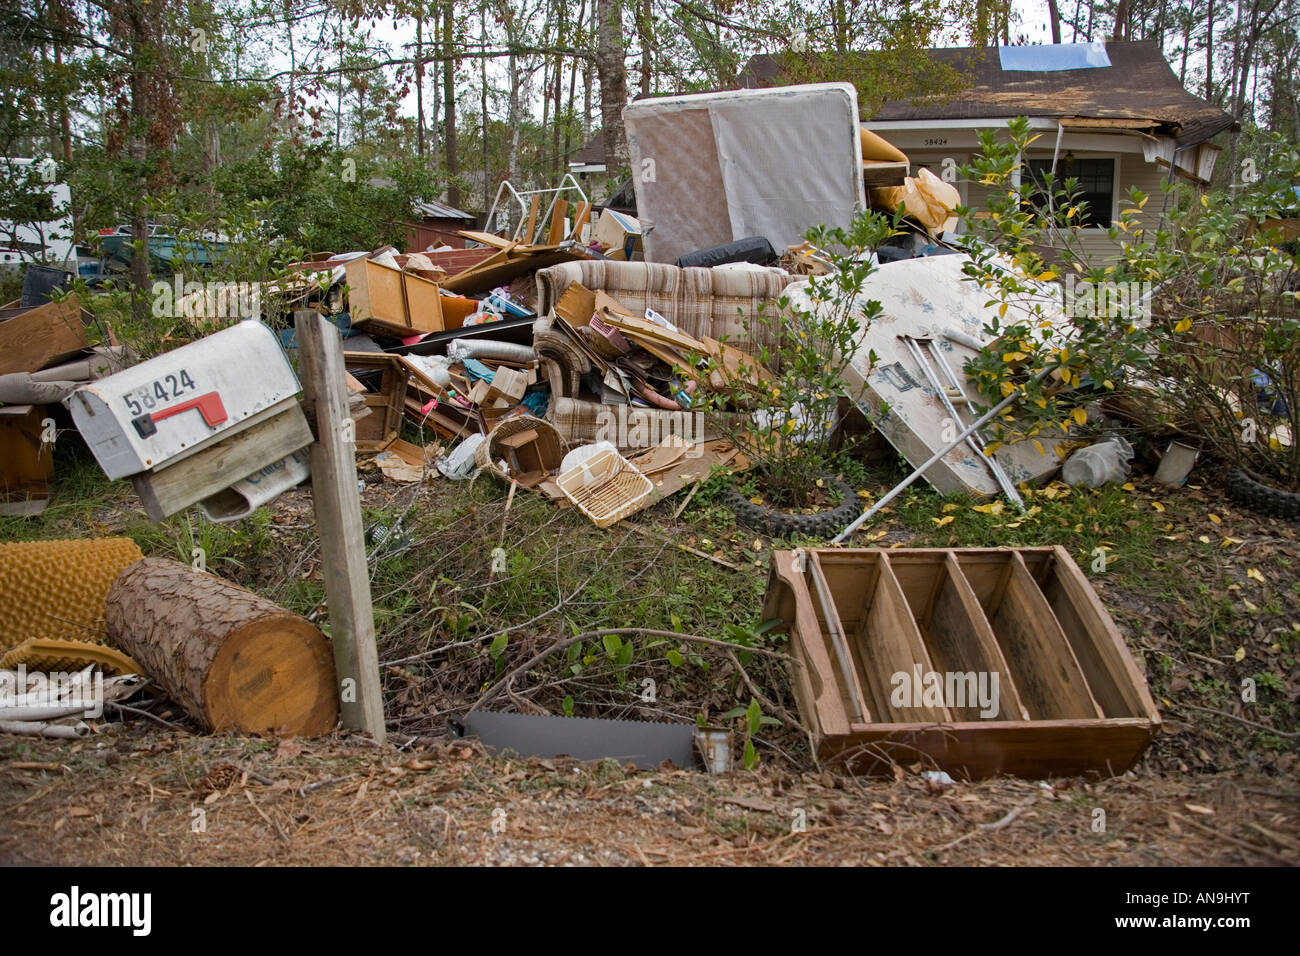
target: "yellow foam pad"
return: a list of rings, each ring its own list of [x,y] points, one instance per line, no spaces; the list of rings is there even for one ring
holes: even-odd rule
[[[144,674],[139,665],[124,653],[105,645],[81,641],[65,641],[45,639],[30,639],[19,644],[0,657],[0,669],[13,670],[23,663],[28,671],[55,672],[78,672],[91,665],[97,666],[107,674]]]
[[[33,639],[106,643],[105,611],[107,594],[123,569],[142,559],[142,554],[131,538],[112,538],[0,543],[0,653]]]

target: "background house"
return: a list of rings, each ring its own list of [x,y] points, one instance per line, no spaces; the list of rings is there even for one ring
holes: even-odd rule
[[[956,92],[886,102],[864,123],[907,154],[914,172],[923,166],[947,180],[977,152],[980,130],[1005,128],[1008,118],[1025,115],[1042,134],[1025,158],[1027,173],[1040,175],[1056,166],[1056,182],[1075,176],[1091,208],[1089,227],[1081,234],[1081,244],[1090,257],[1113,255],[1117,245],[1104,234],[1132,186],[1153,197],[1144,212],[1149,227],[1157,225],[1163,207],[1161,183],[1172,175],[1200,185],[1208,184],[1220,148],[1210,140],[1237,125],[1231,114],[1183,89],[1155,41],[1114,41],[1102,43],[1014,47],[932,49],[915,67],[921,71],[937,63],[959,74]],[[797,63],[782,56],[763,55],[752,58],[741,76],[743,86],[768,86],[807,81],[796,75]],[[984,207],[987,188],[955,179],[964,204],[976,211]]]
[[[466,240],[458,234],[460,230],[474,229],[477,217],[435,200],[413,202],[413,210],[419,217],[418,221],[405,224],[407,232],[407,250],[416,251],[447,244],[455,248],[465,248]]]

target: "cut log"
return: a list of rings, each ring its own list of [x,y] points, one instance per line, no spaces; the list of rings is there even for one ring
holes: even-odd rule
[[[255,594],[219,578],[174,561],[149,557],[130,566],[119,576],[107,598],[107,619],[110,638],[142,666],[146,672],[185,711],[212,732],[231,730],[287,736],[325,734],[333,729],[338,719],[339,701],[331,648],[325,636],[308,621]]]

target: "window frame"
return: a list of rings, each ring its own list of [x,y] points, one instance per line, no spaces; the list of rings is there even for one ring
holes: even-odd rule
[[[1078,158],[1103,160],[1108,159],[1113,162],[1113,170],[1111,195],[1110,224],[1101,226],[1093,225],[1082,227],[1081,231],[1086,234],[1105,235],[1118,219],[1121,194],[1122,157],[1121,153],[1089,150],[1077,150],[1072,147],[1059,153],[1056,186],[1069,177],[1061,173],[1060,161],[1066,152],[1075,151]],[[1029,162],[1034,161],[1046,161],[1050,168],[1051,152],[1044,156],[1024,156],[1024,173],[1029,174]]]

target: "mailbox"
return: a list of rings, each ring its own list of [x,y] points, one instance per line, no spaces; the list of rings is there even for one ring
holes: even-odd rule
[[[311,443],[313,436],[297,401],[300,384],[274,333],[258,320],[246,321],[82,387],[65,400],[74,422],[108,478],[132,477],[148,513],[156,521],[227,489]]]

